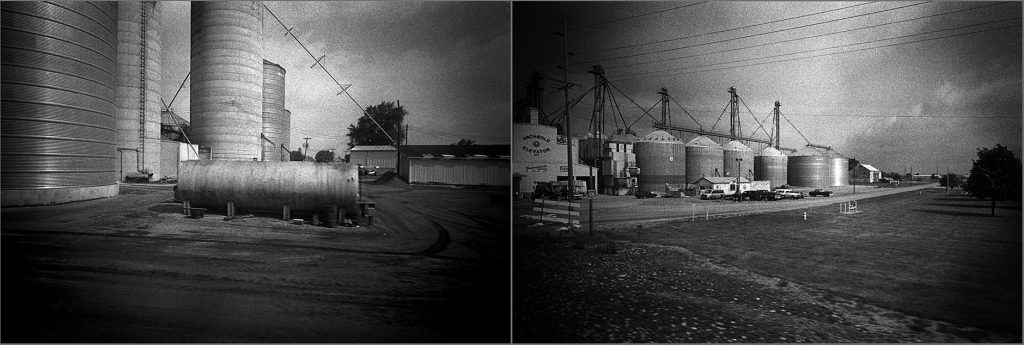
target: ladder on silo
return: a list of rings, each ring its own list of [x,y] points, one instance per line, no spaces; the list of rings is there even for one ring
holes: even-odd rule
[[[137,153],[137,168],[140,172],[146,169],[145,162],[146,117],[147,79],[146,71],[147,67],[147,21],[146,2],[140,2],[141,15],[140,26],[140,74],[139,95],[140,103],[139,107],[140,129],[140,141],[139,150]]]

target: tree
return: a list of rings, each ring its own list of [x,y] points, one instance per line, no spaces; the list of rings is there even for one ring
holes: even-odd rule
[[[853,171],[860,163],[856,158],[850,158],[848,162],[848,169],[849,171]]]
[[[396,143],[387,138],[389,136],[399,143],[403,140],[404,134],[401,129],[405,117],[408,113],[404,108],[395,106],[393,102],[382,102],[381,104],[367,107],[366,113],[374,118],[372,119],[364,115],[360,117],[355,125],[350,125],[348,129],[349,148],[359,145],[394,145]],[[380,128],[384,129],[383,133]]]
[[[293,151],[289,151],[290,161],[303,161],[304,159],[304,155],[301,149],[297,149]]]
[[[962,185],[962,177],[956,174],[950,173],[949,174],[945,174],[939,177],[940,186],[947,187],[947,180],[948,182],[948,187],[953,188],[958,187]]]
[[[984,148],[978,149],[977,155],[978,159],[974,160],[970,174],[964,186],[965,191],[970,192],[975,198],[982,199],[987,198],[991,200],[991,214],[995,217],[995,205],[996,201],[1021,200],[1021,186],[1022,171],[1021,160],[1004,146],[997,144],[995,148],[990,149]]]
[[[318,162],[325,163],[323,162],[329,163],[334,161],[334,152],[327,150],[319,150],[315,155],[315,161]]]
[[[476,142],[474,140],[462,139],[459,141],[460,142],[454,143],[451,145],[458,146],[467,146],[472,145]]]

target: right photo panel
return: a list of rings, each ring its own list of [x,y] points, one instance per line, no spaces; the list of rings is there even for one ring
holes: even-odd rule
[[[658,2],[513,2],[512,139],[513,341],[534,343],[649,342],[669,343],[902,342],[1022,342],[1021,203],[1022,35],[1020,2],[780,2]]]

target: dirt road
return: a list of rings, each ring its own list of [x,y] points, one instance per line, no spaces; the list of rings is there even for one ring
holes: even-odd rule
[[[385,187],[364,186],[364,195],[376,198],[380,212],[374,227],[332,229],[285,223],[272,213],[228,221],[216,210],[199,220],[183,217],[169,187],[123,185],[118,197],[56,206],[2,210],[3,342],[408,342],[507,341],[509,316],[507,243],[495,234],[507,232],[507,207],[488,203],[488,192],[462,189],[441,190],[413,188],[406,192],[423,197],[405,199],[389,194]],[[475,207],[445,202],[453,196],[474,202]],[[470,220],[460,219],[450,208],[481,217]],[[480,244],[466,251],[464,243]]]

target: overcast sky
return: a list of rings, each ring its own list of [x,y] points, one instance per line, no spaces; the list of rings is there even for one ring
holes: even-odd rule
[[[763,120],[778,99],[783,113],[807,140],[783,119],[782,147],[799,148],[809,142],[833,147],[840,153],[887,171],[901,171],[911,165],[915,172],[939,170],[968,171],[977,148],[1004,144],[1021,157],[1021,2],[726,2],[604,2],[554,3],[514,2],[513,7],[513,99],[523,99],[528,75],[533,69],[561,81],[562,38],[551,33],[561,30],[563,14],[567,17],[571,80],[580,86],[571,89],[575,97],[593,86],[593,76],[585,72],[595,63],[605,66],[608,81],[641,106],[634,105],[616,90],[615,97],[626,120],[631,123],[658,100],[657,90],[663,86],[698,121],[698,125],[673,104],[673,124],[711,129],[730,99],[727,89],[733,85],[750,112]],[[594,101],[589,97],[572,110],[575,136],[586,133]],[[549,113],[562,107],[563,96],[555,82],[548,80],[545,109]],[[765,138],[750,114],[744,104],[740,105],[743,134]],[[634,128],[641,137],[652,131],[650,118],[638,121]],[[714,130],[728,134],[728,112]],[[609,123],[606,132],[616,127]]]
[[[466,138],[481,144],[507,144],[509,139],[510,79],[510,5],[506,2],[310,2],[272,1],[265,4],[294,31],[316,56],[327,55],[324,64],[342,84],[353,84],[349,91],[362,107],[398,100],[410,112],[405,121],[410,126],[409,144],[450,144]],[[360,108],[343,95],[337,96],[338,88],[321,70],[309,68],[314,62],[269,14],[264,19],[265,59],[286,68],[286,108],[292,111],[291,149],[300,147],[303,137],[310,137],[310,154],[322,149],[347,150],[347,127],[361,116]],[[186,2],[162,2],[163,58],[162,97],[169,102],[189,69],[189,25],[190,5]],[[189,90],[187,82],[172,107],[175,112],[188,119]]]

